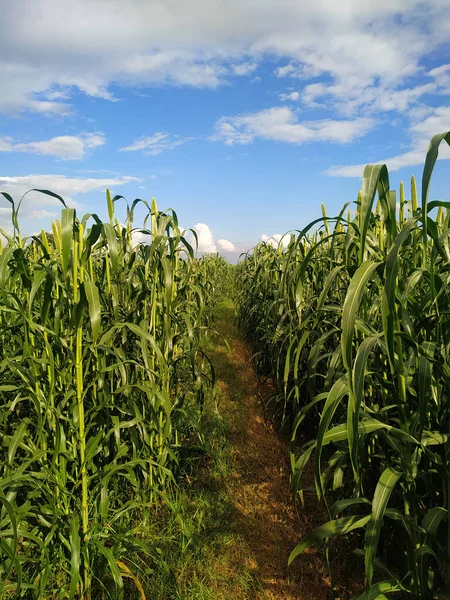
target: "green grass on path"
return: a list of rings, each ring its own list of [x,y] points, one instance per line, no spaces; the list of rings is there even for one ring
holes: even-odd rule
[[[171,510],[165,510],[149,531],[149,537],[161,548],[163,561],[146,578],[147,600],[233,600],[250,598],[253,592],[261,587],[257,578],[246,568],[243,553],[243,541],[234,529],[234,508],[227,484],[233,476],[234,468],[230,438],[234,437],[243,427],[243,410],[241,402],[247,392],[245,382],[235,374],[236,368],[230,355],[233,342],[240,339],[235,323],[234,305],[228,300],[217,307],[217,316],[214,324],[215,334],[205,342],[204,349],[212,361],[216,372],[217,386],[215,398],[208,398],[206,413],[202,426],[207,455],[200,457],[192,467],[192,474],[186,473],[175,497],[167,501]],[[221,410],[226,405],[227,411]]]

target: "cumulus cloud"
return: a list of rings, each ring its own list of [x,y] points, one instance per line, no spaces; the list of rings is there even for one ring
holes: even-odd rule
[[[24,152],[43,155],[53,156],[65,160],[79,160],[84,158],[87,149],[92,149],[101,146],[105,143],[105,137],[103,133],[84,133],[77,136],[58,136],[47,140],[22,143],[14,142],[13,138],[0,137],[0,152]]]
[[[133,230],[131,235],[133,247],[134,247],[140,244],[149,244],[151,241],[151,235],[139,230]]]
[[[15,0],[3,11],[0,26],[2,57],[0,68],[0,112],[16,113],[25,110],[46,114],[64,115],[70,112],[70,95],[75,89],[90,96],[110,101],[116,100],[110,89],[111,85],[141,87],[157,84],[182,85],[213,88],[225,83],[231,75],[250,75],[260,60],[268,56],[278,62],[276,73],[279,77],[299,78],[326,77],[346,95],[358,84],[357,91],[362,94],[368,88],[392,89],[403,84],[408,76],[419,74],[425,57],[448,40],[449,3],[439,0],[421,0],[381,2],[374,0],[362,0],[355,11],[354,0],[341,0],[338,11],[331,0],[319,0],[313,3],[285,1],[256,3],[251,0],[196,0],[195,11],[189,3],[130,0]]]
[[[328,141],[338,143],[345,143],[362,136],[373,128],[375,124],[373,119],[360,117],[353,120],[331,120],[327,119],[321,120],[300,122],[295,112],[287,107],[275,107],[258,112],[246,114],[233,117],[223,117],[215,124],[215,133],[212,139],[224,141],[227,145],[252,143],[257,137],[269,140],[299,144],[312,141]]]
[[[193,228],[197,236],[197,249],[199,253],[214,253],[220,251],[226,253],[236,252],[237,250],[235,246],[231,241],[224,239],[218,239],[216,242],[212,231],[208,225],[204,223],[197,223]],[[190,240],[191,243],[195,244],[193,237]]]
[[[405,167],[423,164],[431,137],[436,134],[448,130],[450,122],[450,106],[444,106],[433,109],[427,110],[426,118],[410,124],[409,133],[411,140],[411,149],[403,153],[386,158],[380,157],[380,159],[372,162],[379,164],[386,164],[390,171],[395,171]],[[362,176],[365,164],[358,164],[356,165],[341,165],[331,167],[325,171],[325,175],[340,177],[358,178]],[[439,158],[446,159],[450,159],[450,148],[447,144],[443,143],[440,148],[439,153]]]
[[[237,250],[234,244],[228,240],[220,239],[216,241],[210,228],[206,223],[197,223],[192,229],[196,232],[198,240],[197,252],[201,254],[206,253],[214,253],[218,251],[221,251],[225,253],[235,253]],[[140,244],[147,244],[151,242],[151,234],[138,230],[134,230],[132,233],[133,246]],[[188,231],[187,236],[188,241],[195,246],[195,240],[191,231]],[[184,228],[180,226],[182,232]]]
[[[161,132],[156,132],[154,135],[141,138],[132,143],[131,145],[121,148],[120,151],[128,152],[135,151],[142,151],[146,154],[153,155],[157,155],[167,150],[171,150],[187,142],[193,138],[181,138],[176,135],[171,136],[171,135]]]
[[[208,225],[204,223],[197,223],[193,228],[197,235],[197,248],[200,253],[213,253],[217,251],[217,249],[212,232]]]
[[[217,244],[222,251],[227,252],[236,252],[236,248],[234,244],[230,241],[225,239],[217,239]]]
[[[281,241],[281,243],[283,248],[285,248],[289,245],[290,237],[288,234],[283,235],[281,234],[274,234],[270,236],[264,234],[260,235],[260,241],[264,242],[268,245],[274,248],[278,248]]]

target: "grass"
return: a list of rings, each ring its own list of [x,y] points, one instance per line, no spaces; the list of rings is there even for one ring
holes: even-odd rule
[[[205,436],[209,440],[208,453],[184,480],[177,493],[177,501],[173,501],[161,524],[156,524],[149,538],[158,535],[163,555],[172,568],[170,575],[161,568],[153,579],[149,596],[158,600],[173,599],[210,598],[216,600],[321,600],[328,597],[329,589],[324,566],[318,554],[313,551],[302,562],[302,571],[287,571],[287,559],[291,548],[303,530],[310,531],[317,505],[311,505],[297,518],[291,501],[288,471],[288,446],[263,418],[261,398],[268,391],[258,383],[251,364],[250,356],[235,326],[235,309],[230,300],[217,305],[214,323],[216,335],[208,339],[206,349],[213,362],[216,374],[218,415],[214,401],[206,403]]]
[[[170,572],[165,572],[163,565],[148,583],[151,598],[157,600],[190,600],[196,598],[203,600],[249,599],[253,597],[254,591],[261,588],[260,581],[246,568],[245,541],[235,530],[235,507],[230,492],[229,482],[234,477],[236,468],[231,439],[244,428],[242,400],[248,392],[245,382],[236,376],[236,368],[229,356],[228,344],[233,343],[233,336],[237,335],[233,327],[234,311],[231,302],[223,302],[217,307],[215,323],[220,331],[214,338],[205,340],[205,350],[212,359],[218,380],[217,395],[206,402],[205,417],[202,433],[207,441],[206,452],[196,467],[185,474],[175,496],[168,500],[168,509],[161,522],[148,532],[149,540],[157,538],[165,561],[171,566]],[[234,410],[222,410],[225,406]],[[222,329],[226,322],[226,331]]]

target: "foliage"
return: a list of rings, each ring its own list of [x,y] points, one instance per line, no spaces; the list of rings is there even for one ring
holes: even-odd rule
[[[277,380],[279,392],[273,401],[280,415],[292,428],[293,491],[296,498],[302,498],[302,473],[309,459],[314,461],[316,494],[326,509],[329,520],[294,548],[290,561],[311,544],[351,532],[364,546],[366,589],[361,598],[378,598],[401,589],[411,597],[424,600],[442,596],[450,586],[449,571],[450,547],[448,508],[450,489],[449,459],[450,357],[450,203],[428,200],[430,179],[442,140],[450,144],[449,132],[432,138],[425,163],[422,185],[422,205],[419,209],[414,178],[411,187],[411,200],[406,202],[401,184],[399,209],[395,192],[390,190],[387,166],[366,166],[354,216],[346,204],[337,217],[321,216],[275,249],[262,241],[240,264],[239,322],[255,353],[255,362],[260,372]],[[298,449],[305,431],[314,438]],[[374,571],[381,575],[387,578],[375,583]]]
[[[23,240],[19,232],[18,206],[8,194],[2,194],[11,203],[14,231],[0,251],[0,335],[2,351],[0,366],[0,597],[53,598],[145,597],[138,574],[128,559],[135,552],[147,556],[147,569],[164,560],[142,535],[164,496],[171,487],[186,458],[201,450],[201,427],[205,395],[211,391],[214,380],[213,368],[200,347],[214,287],[213,271],[201,260],[197,260],[173,211],[159,212],[154,200],[151,206],[140,200],[127,207],[127,221],[122,227],[114,216],[114,204],[122,198],[107,196],[109,222],[102,222],[96,214],[80,217],[57,195],[41,189],[64,203],[61,220],[53,223],[52,232]],[[138,202],[149,210],[141,231],[150,235],[149,244],[133,244],[133,215]]]

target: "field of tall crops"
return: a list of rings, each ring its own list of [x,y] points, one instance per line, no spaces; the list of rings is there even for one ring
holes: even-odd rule
[[[450,142],[449,133],[433,137],[425,162],[420,203],[413,178],[409,195],[401,185],[399,196],[390,189],[386,166],[366,166],[357,204],[346,205],[338,215],[328,217],[323,207],[323,216],[275,246],[261,241],[240,263],[239,323],[253,349],[255,365],[261,374],[276,379],[278,392],[272,405],[292,432],[291,453],[294,498],[300,503],[305,492],[301,479],[307,464],[313,460],[315,491],[328,519],[297,545],[290,556],[290,563],[313,543],[324,543],[327,558],[335,536],[348,535],[350,547],[365,573],[366,589],[359,598],[377,599],[398,591],[402,597],[426,600],[448,598],[450,587],[450,521],[447,516],[450,493],[450,203],[428,200],[429,185],[441,141]]]
[[[350,551],[349,564],[364,575],[364,591],[358,592],[360,600],[382,599],[395,592],[395,597],[428,600],[450,599],[450,468],[450,202],[429,199],[429,187],[441,142],[450,143],[450,133],[433,137],[426,157],[419,200],[414,177],[408,190],[401,184],[398,197],[390,188],[387,166],[366,166],[358,199],[331,217],[322,206],[322,216],[277,244],[262,241],[234,267],[216,255],[195,257],[195,233],[180,229],[176,214],[140,200],[126,205],[126,220],[122,225],[115,216],[115,206],[126,201],[107,192],[107,222],[90,213],[80,218],[56,193],[39,190],[62,201],[61,219],[52,223],[52,230],[24,238],[20,231],[20,203],[3,193],[12,210],[12,233],[1,231],[0,265],[0,598],[78,599],[85,598],[147,598],[141,575],[154,576],[156,564],[171,572],[157,543],[150,543],[146,533],[189,465],[205,452],[204,407],[215,395],[214,366],[204,351],[207,334],[212,331],[217,298],[232,295],[237,305],[237,321],[252,351],[258,375],[276,382],[271,407],[290,434],[293,497],[300,511],[305,494],[314,494],[322,507],[325,521],[293,547],[289,563],[297,569],[297,557],[314,544],[321,544],[333,578],[333,554]],[[146,209],[143,227],[134,227],[135,211]],[[314,472],[314,488],[305,485],[305,470]],[[146,234],[147,243],[137,243],[136,233]],[[333,539],[347,536],[344,546]]]
[[[0,598],[145,598],[139,575],[131,559],[136,554],[144,556],[147,569],[159,559],[156,547],[145,542],[145,527],[191,454],[201,451],[201,422],[205,399],[213,387],[213,369],[201,348],[202,335],[213,311],[214,285],[222,272],[216,256],[197,259],[173,212],[159,212],[156,203],[144,205],[148,211],[142,231],[148,234],[149,243],[135,245],[133,218],[138,201],[127,207],[127,220],[122,226],[114,216],[114,205],[125,200],[107,194],[108,222],[102,222],[95,214],[78,218],[73,209],[63,206],[61,220],[54,222],[51,230],[23,240],[19,228],[20,206],[7,193],[2,195],[11,204],[13,234],[2,233],[4,242],[0,250],[0,335],[2,352],[0,362]]]

